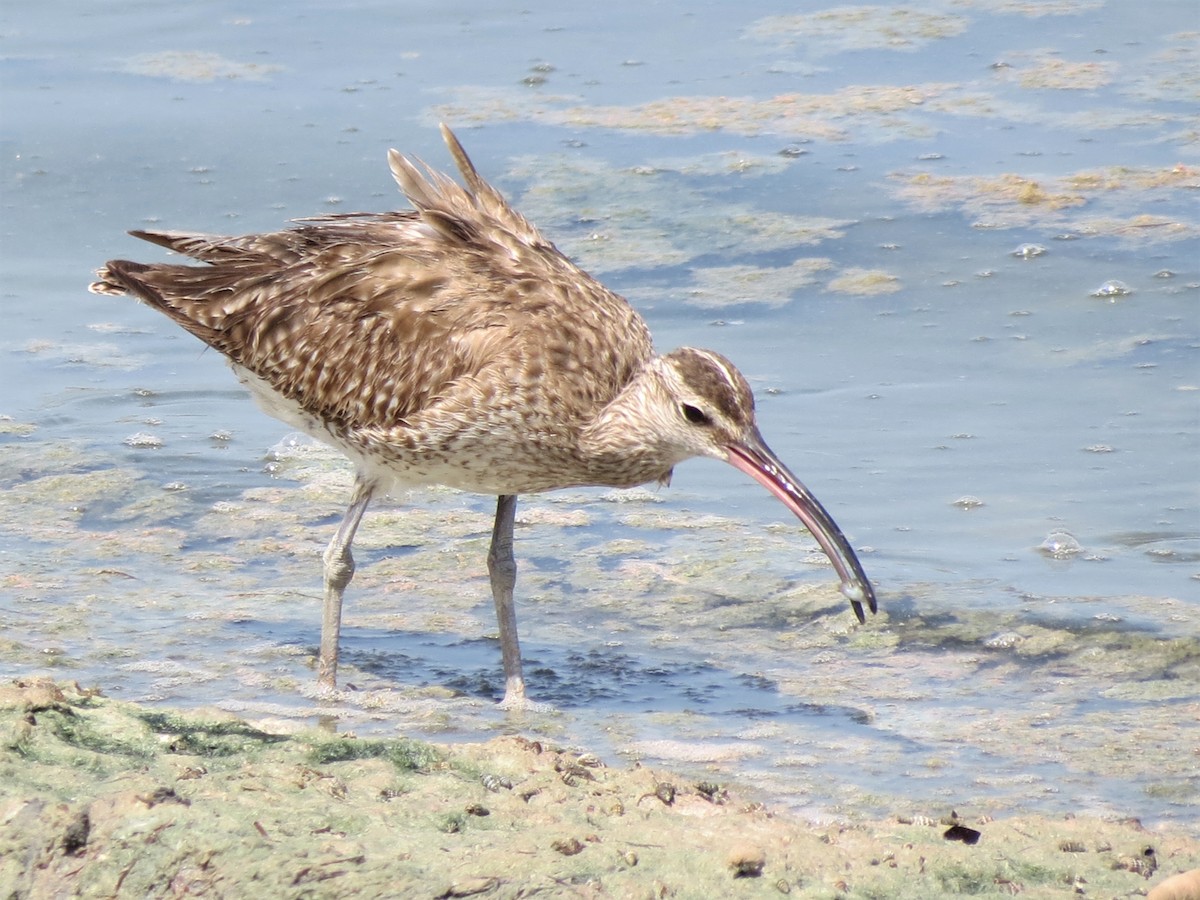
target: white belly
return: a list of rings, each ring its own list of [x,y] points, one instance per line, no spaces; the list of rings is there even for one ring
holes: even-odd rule
[[[458,435],[458,441],[466,445],[451,452],[432,450],[406,452],[397,447],[350,438],[292,400],[280,394],[265,379],[231,361],[231,369],[265,413],[346,454],[362,477],[375,483],[383,490],[431,485],[442,485],[470,492],[493,495],[531,493],[597,482],[562,477],[560,467],[554,465],[552,452],[534,450],[535,441],[513,441],[514,430],[505,428],[472,435],[468,433]]]

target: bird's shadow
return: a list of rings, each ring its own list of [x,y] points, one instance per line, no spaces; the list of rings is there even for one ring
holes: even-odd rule
[[[523,659],[528,692],[537,701],[563,711],[586,709],[595,713],[694,713],[752,721],[793,715],[830,716],[861,725],[869,724],[870,715],[855,707],[814,703],[781,692],[775,681],[762,675],[729,670],[681,651],[676,657],[655,650],[631,653],[607,645],[585,648],[544,645],[523,641]],[[343,633],[341,660],[373,678],[399,685],[443,688],[473,699],[497,702],[503,697],[504,685],[498,642],[490,638],[455,639],[446,635],[413,633],[400,637],[394,632],[366,628]]]

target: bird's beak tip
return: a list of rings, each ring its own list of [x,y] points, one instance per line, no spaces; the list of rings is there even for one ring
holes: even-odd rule
[[[863,585],[855,582],[843,582],[840,586],[840,592],[849,600],[853,611],[861,625],[866,623],[866,617],[863,605],[873,614],[877,614],[877,602],[873,591],[866,590]]]
[[[866,623],[865,606],[874,614],[877,610],[877,603],[873,588],[863,570],[853,549],[827,511],[770,450],[758,435],[738,441],[731,441],[723,447],[727,462],[752,477],[784,503],[803,523],[816,539],[839,573],[841,580],[840,591],[850,602],[853,611],[860,623]]]

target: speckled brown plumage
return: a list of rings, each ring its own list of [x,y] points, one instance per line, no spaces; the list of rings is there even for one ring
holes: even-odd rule
[[[203,265],[108,262],[90,289],[101,294],[132,294],[228,357],[234,371],[266,411],[346,451],[358,470],[354,502],[326,553],[326,608],[321,651],[321,681],[333,686],[342,593],[354,570],[349,544],[370,498],[397,482],[408,485],[436,483],[500,496],[490,565],[500,621],[509,706],[525,702],[510,589],[516,573],[511,554],[513,496],[575,485],[629,486],[669,478],[674,465],[694,455],[724,458],[762,482],[809,525],[833,561],[860,620],[863,601],[875,610],[874,592],[833,520],[766,447],[756,429],[751,388],[728,360],[710,351],[685,348],[656,357],[647,325],[628,303],[576,267],[479,176],[453,134],[442,130],[465,186],[391,151],[391,171],[415,210],[301,220],[282,232],[234,237],[138,230],[130,233],[198,261]]]

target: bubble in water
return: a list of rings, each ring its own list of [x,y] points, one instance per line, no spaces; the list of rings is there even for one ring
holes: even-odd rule
[[[984,641],[984,646],[989,649],[997,649],[1002,650],[1014,648],[1024,640],[1023,636],[1016,632],[1009,631],[996,634]]]
[[[1091,296],[1098,298],[1114,300],[1131,295],[1134,291],[1125,283],[1115,279],[1110,279],[1101,284],[1097,289],[1091,292]]]
[[[303,455],[306,450],[311,448],[317,441],[300,432],[291,432],[282,438],[267,451],[267,459],[276,461],[290,459]]]
[[[1043,246],[1037,244],[1025,243],[1020,245],[1011,252],[1012,256],[1022,259],[1031,259],[1039,257],[1047,253],[1047,249]]]
[[[1044,541],[1039,545],[1038,550],[1048,557],[1055,559],[1070,559],[1082,552],[1083,548],[1074,536],[1066,531],[1054,531],[1047,535]]]
[[[161,449],[164,445],[164,441],[159,437],[155,435],[143,432],[139,432],[129,436],[123,440],[123,444],[130,447],[140,449]]]
[[[975,509],[985,505],[981,499],[972,495],[965,495],[953,501],[953,505],[965,510]]]

